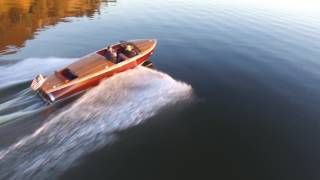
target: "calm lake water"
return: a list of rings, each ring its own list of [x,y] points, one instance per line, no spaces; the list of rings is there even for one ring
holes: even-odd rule
[[[263,0],[258,2],[243,0],[235,2],[231,0],[134,0],[102,0],[69,0],[0,0],[0,179],[194,179],[266,179],[302,179],[315,180],[320,178],[320,110],[320,4],[316,1]],[[109,79],[82,95],[47,107],[29,88],[30,81],[39,73],[48,74],[74,61],[78,58],[117,41],[140,38],[158,38],[158,45],[152,59],[157,70],[151,70],[141,67],[120,74]]]

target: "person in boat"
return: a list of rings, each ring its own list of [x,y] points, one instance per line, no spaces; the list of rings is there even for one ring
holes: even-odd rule
[[[106,52],[106,56],[105,57],[109,60],[114,63],[117,63],[117,52],[110,46],[109,45]]]
[[[130,58],[136,56],[137,54],[134,49],[132,45],[128,44],[127,46],[126,44],[125,51],[124,49],[123,54]]]

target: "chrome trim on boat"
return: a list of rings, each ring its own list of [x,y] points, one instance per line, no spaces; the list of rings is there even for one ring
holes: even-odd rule
[[[55,97],[50,93],[48,93],[48,96],[51,102],[54,102],[55,101]]]

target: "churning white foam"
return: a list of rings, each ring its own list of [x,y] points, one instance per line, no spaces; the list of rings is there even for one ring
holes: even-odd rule
[[[0,66],[0,88],[11,85],[19,85],[20,82],[27,81],[31,81],[37,74],[42,73],[45,75],[48,75],[54,71],[54,70],[59,69],[77,60],[76,58],[64,58],[50,57],[48,58],[30,58]],[[37,111],[42,104],[39,99],[35,98],[35,94],[32,93],[30,89],[26,89],[23,87],[25,89],[13,89],[9,90],[5,89],[0,89],[0,99],[5,98],[1,95],[8,93],[5,91],[14,91],[9,99],[5,101],[0,103],[0,125],[2,124]],[[10,112],[6,112],[10,109]],[[16,112],[12,112],[13,109]]]
[[[46,74],[51,73],[55,70],[60,68],[77,60],[76,58],[62,58],[50,57],[48,58],[31,58],[25,59],[17,63],[4,66],[0,66],[0,86],[10,85],[15,83],[18,82],[29,80],[34,78],[37,74],[42,73]]]
[[[15,144],[4,150],[0,151],[0,179],[55,179],[66,169],[72,165],[83,155],[99,148],[115,140],[115,131],[122,130],[134,126],[140,123],[154,115],[162,108],[168,105],[172,105],[178,102],[190,100],[192,97],[192,89],[190,85],[175,80],[166,74],[143,67],[139,67],[116,75],[104,81],[98,86],[89,91],[64,110],[49,117],[49,120],[31,135],[23,138]]]

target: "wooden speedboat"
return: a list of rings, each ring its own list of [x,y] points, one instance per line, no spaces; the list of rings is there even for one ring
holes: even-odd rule
[[[111,76],[117,73],[122,72],[142,64],[145,63],[152,54],[156,46],[157,42],[155,39],[143,39],[139,40],[132,40],[118,43],[111,46],[114,51],[117,55],[117,62],[115,62],[109,58],[107,48],[102,49],[94,53],[88,55],[69,65],[68,66],[56,71],[51,76],[45,77],[40,74],[31,82],[31,87],[34,91],[38,92],[41,98],[51,103],[63,98],[76,94],[98,84],[103,79]],[[127,46],[131,46],[134,53],[129,55],[124,53]]]

